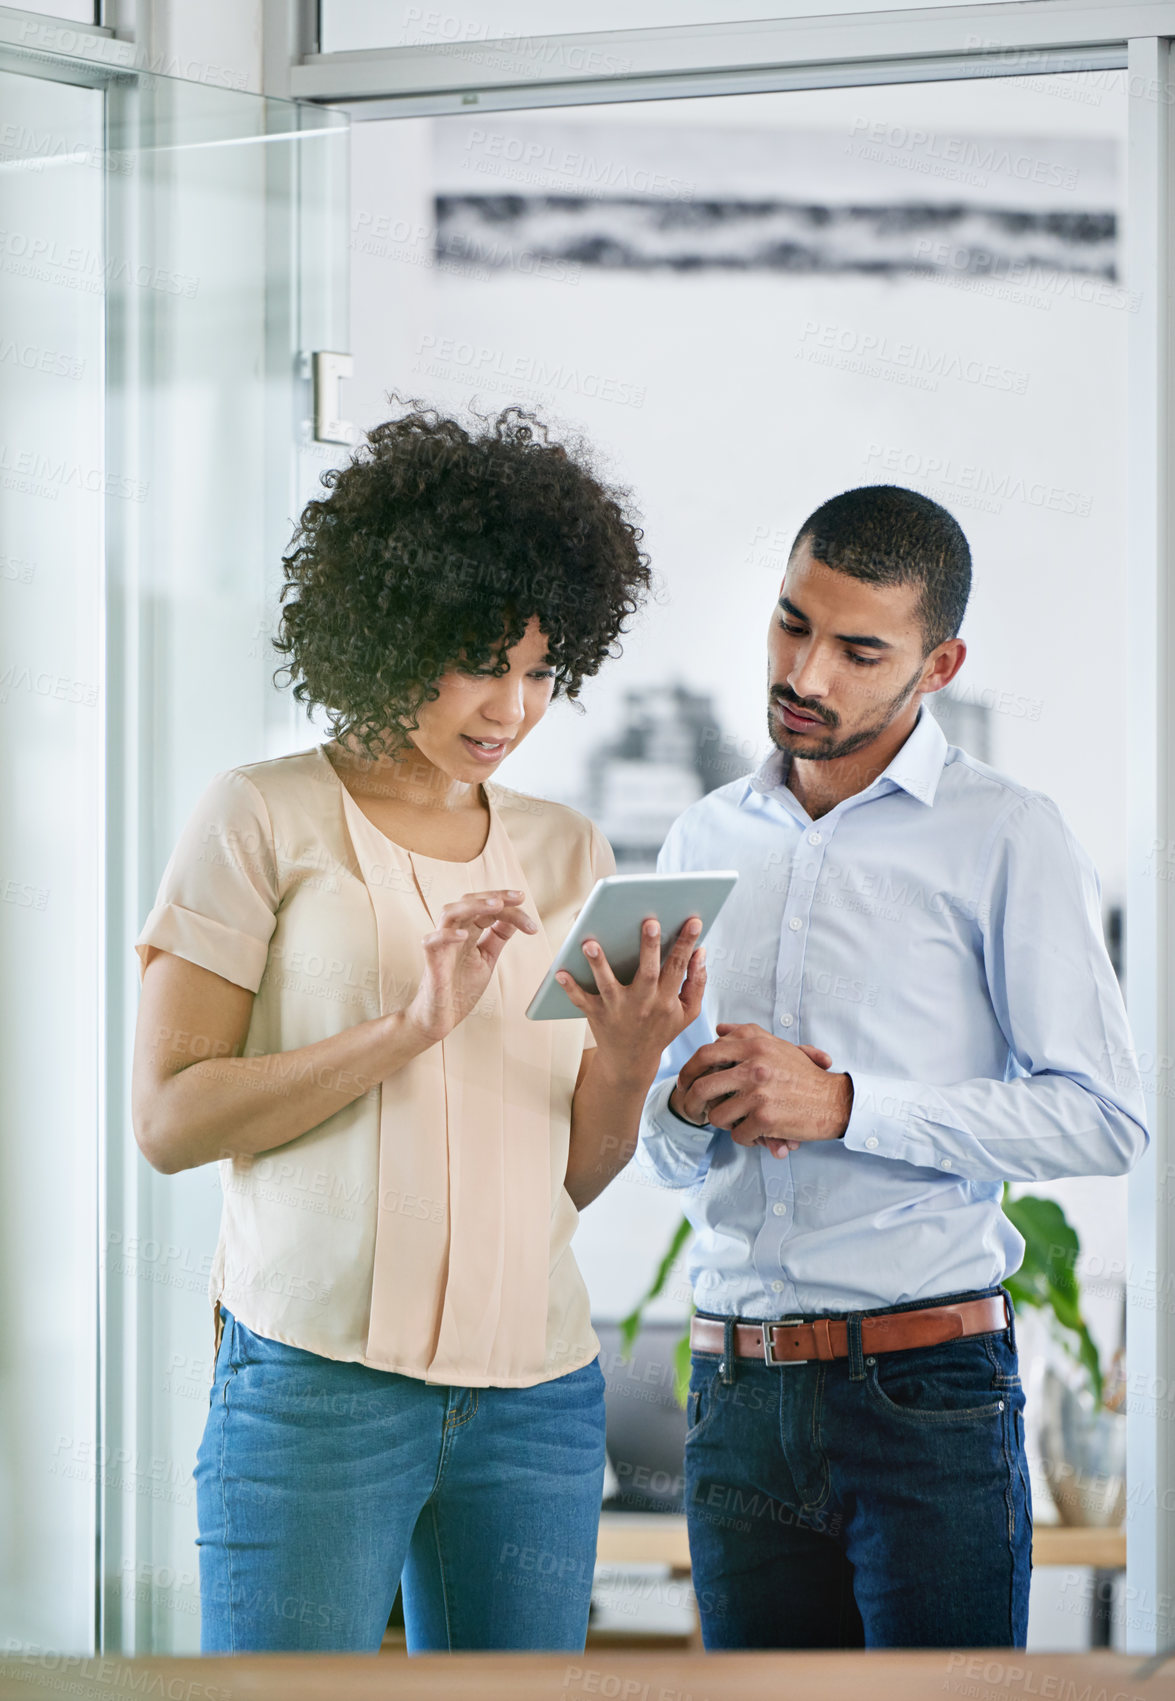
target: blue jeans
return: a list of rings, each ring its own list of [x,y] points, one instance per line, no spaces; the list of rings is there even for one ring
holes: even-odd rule
[[[604,1470],[604,1380],[597,1361],[548,1382],[521,1389],[447,1387],[335,1360],[257,1336],[226,1312],[207,1422],[196,1464],[203,1651],[377,1651],[401,1580],[409,1652],[494,1649],[583,1651],[589,1610]]]
[[[865,1357],[850,1319],[848,1359],[770,1367],[756,1360],[695,1352],[692,1359],[685,1461],[685,1489],[694,1582],[706,1649],[1024,1646],[1031,1564],[1031,1503],[1024,1449],[1023,1406],[1013,1327],[928,1347]]]

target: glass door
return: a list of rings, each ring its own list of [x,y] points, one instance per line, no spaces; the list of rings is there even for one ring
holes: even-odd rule
[[[6,1323],[0,1347],[0,1632],[7,1648],[189,1653],[198,1647],[194,1492],[191,1473],[211,1376],[212,1315],[206,1289],[220,1203],[213,1171],[162,1178],[138,1154],[130,1123],[129,1070],[139,979],[132,946],[181,823],[215,771],[311,742],[271,678],[279,659],[268,646],[291,521],[339,449],[314,443],[308,358],[315,349],[346,350],[346,122],[332,113],[84,61],[0,47],[0,706],[5,736],[0,841],[4,1020],[0,1027],[0,1269]]]

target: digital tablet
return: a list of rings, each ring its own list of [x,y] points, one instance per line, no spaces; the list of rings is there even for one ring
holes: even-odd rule
[[[663,961],[685,922],[692,916],[699,916],[703,925],[694,949],[701,943],[739,877],[734,871],[695,871],[683,873],[613,875],[600,879],[592,890],[525,1014],[535,1020],[578,1018],[580,1014],[554,977],[558,971],[567,970],[582,989],[595,993],[596,985],[588,959],[582,953],[582,944],[587,938],[597,939],[618,980],[629,985],[639,965],[641,928],[644,920],[655,917],[661,925],[661,956]]]

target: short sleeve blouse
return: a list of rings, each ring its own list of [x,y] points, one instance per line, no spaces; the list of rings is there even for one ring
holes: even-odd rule
[[[420,856],[393,843],[362,813],[320,745],[298,754],[225,771],[212,781],[197,804],[164,871],[155,905],[136,942],[143,972],[156,949],[173,952],[255,993],[244,1055],[271,1057],[273,1079],[296,1085],[297,1068],[285,1055],[406,1004],[420,979],[423,937],[443,905],[468,890],[517,886],[540,926],[536,936],[513,935],[480,1003],[450,1036],[298,1138],[263,1154],[220,1162],[224,1206],[209,1295],[259,1334],[323,1355],[450,1385],[528,1386],[574,1370],[596,1356],[588,1297],[569,1245],[579,1216],[565,1188],[572,1095],[588,1032],[582,1019],[532,1024],[523,1011],[596,879],[615,868],[610,848],[594,824],[571,809],[487,783],[491,827],[481,857],[463,865]]]

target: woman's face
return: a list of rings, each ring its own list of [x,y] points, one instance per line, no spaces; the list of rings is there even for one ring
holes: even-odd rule
[[[453,780],[475,783],[489,776],[508,753],[517,747],[546,712],[554,689],[554,670],[547,664],[547,640],[536,617],[532,616],[521,639],[506,652],[510,670],[505,673],[451,671],[437,680],[438,698],[422,705],[418,713],[418,727],[409,734],[414,746],[435,768]]]

